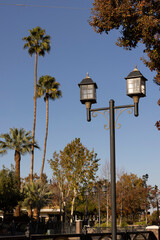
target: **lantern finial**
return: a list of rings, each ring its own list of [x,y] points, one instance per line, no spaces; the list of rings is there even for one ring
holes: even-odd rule
[[[89,75],[88,71],[87,74],[86,78],[90,78]]]
[[[137,65],[136,63],[134,70],[132,71],[138,71],[137,66]]]

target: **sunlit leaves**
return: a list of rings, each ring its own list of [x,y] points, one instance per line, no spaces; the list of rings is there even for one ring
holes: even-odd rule
[[[146,66],[150,68],[151,71],[155,70],[157,73],[154,80],[155,80],[157,84],[160,84],[160,40],[159,36],[160,34],[160,1],[158,0],[110,0],[94,0],[92,11],[92,15],[90,21],[90,25],[93,26],[94,30],[99,33],[105,32],[108,34],[109,31],[113,29],[120,29],[121,36],[118,38],[117,45],[125,48],[130,50],[136,47],[139,42],[143,43],[145,47],[145,52],[147,55],[148,59],[142,59]]]
[[[27,43],[25,43],[23,48],[25,49],[28,48],[28,52],[31,57],[34,53],[38,53],[40,56],[44,56],[45,55],[45,51],[49,52],[50,50],[50,37],[49,35],[45,35],[45,30],[40,28],[39,25],[31,30],[29,30],[30,34],[28,37],[25,37],[21,40],[23,40]]]
[[[37,97],[42,97],[44,94],[44,100],[46,101],[47,98],[53,100],[58,99],[62,96],[62,92],[59,90],[60,84],[60,83],[56,81],[54,77],[47,75],[43,76],[42,75],[39,79],[37,86]]]
[[[77,197],[81,192],[84,186],[88,184],[96,179],[96,173],[98,169],[99,163],[98,165],[99,160],[96,153],[94,153],[94,150],[90,151],[81,143],[79,138],[75,138],[71,143],[67,144],[67,145],[63,150],[58,153],[55,152],[53,155],[53,159],[50,159],[49,162],[50,166],[53,171],[53,175],[54,179],[56,179],[59,185],[59,188],[62,194],[63,198],[63,200],[70,195],[72,204],[72,209],[71,216],[73,213],[73,208],[75,200]]]

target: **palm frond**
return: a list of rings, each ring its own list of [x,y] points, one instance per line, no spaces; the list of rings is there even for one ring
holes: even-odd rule
[[[26,43],[23,48],[25,48],[23,49],[29,48],[28,52],[32,57],[32,54],[37,53],[40,55],[38,56],[43,56],[45,55],[45,51],[48,52],[50,51],[50,37],[49,35],[45,35],[45,30],[40,28],[39,26],[38,26],[34,28],[29,30],[30,35],[27,37],[22,38],[22,40],[26,41]]]
[[[4,140],[0,140],[0,148],[1,154],[6,153],[7,153],[7,150],[15,150],[19,151],[22,155],[28,152],[29,153],[31,152],[32,142],[32,135],[31,131],[27,131],[23,128],[17,129],[19,128],[10,128],[10,132],[6,134],[2,134],[1,133],[0,138]],[[39,147],[35,140],[34,145],[36,148],[40,148]]]
[[[51,98],[53,100],[60,98],[62,95],[62,93],[60,89],[59,91],[60,84],[61,83],[57,82],[55,78],[51,76],[47,75],[43,76],[42,75],[39,79],[37,86],[39,93],[41,93],[41,96],[46,95],[44,96],[44,100],[45,102],[47,98]]]
[[[0,155],[3,155],[7,153],[7,150],[5,149],[1,149],[0,147]]]

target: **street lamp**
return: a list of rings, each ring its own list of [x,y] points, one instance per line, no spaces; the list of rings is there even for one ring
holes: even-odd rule
[[[97,188],[96,186],[93,186],[91,192],[92,190],[93,195],[94,194],[98,193],[98,205],[99,219],[99,228],[100,226],[101,219],[100,208],[100,187]],[[102,192],[107,192],[107,188],[104,184],[102,187]]]
[[[146,89],[145,84],[147,80],[140,72],[137,68],[137,65],[134,70],[125,78],[127,81],[127,95],[133,98],[134,103],[133,105],[115,106],[114,104],[114,100],[111,99],[109,102],[109,107],[93,109],[91,109],[91,105],[95,103],[96,103],[96,94],[97,84],[90,78],[88,74],[87,74],[86,78],[81,81],[78,85],[80,88],[80,99],[81,103],[86,105],[87,113],[87,121],[91,121],[91,112],[108,111],[109,111],[109,116],[110,116],[109,120],[110,138],[110,153],[111,175],[111,194],[112,226],[112,240],[116,240],[117,238],[116,214],[116,180],[115,159],[115,110],[118,109],[123,109],[134,108],[134,114],[137,118],[138,114],[138,108],[139,98],[141,97],[145,97],[146,93]]]
[[[125,78],[127,81],[127,95],[132,98],[133,98],[134,104],[135,116],[138,116],[138,108],[139,98],[141,97],[145,97],[146,95],[146,90],[145,83],[147,80],[141,73],[137,68],[137,66],[135,66],[135,69]]]
[[[99,222],[99,228],[100,226],[100,217],[101,219],[100,212],[100,191],[98,187],[98,190],[96,186],[93,186],[91,192],[92,190],[93,195],[94,194],[98,193],[98,206],[99,220],[98,218]]]
[[[91,115],[90,117],[91,113],[90,115],[91,104],[97,103],[96,102],[96,89],[98,88],[96,83],[89,77],[88,72],[87,75],[85,79],[83,79],[79,85],[80,89],[80,99],[81,103],[86,105],[87,113],[87,120],[90,121],[91,121]]]
[[[87,198],[90,193],[88,189],[87,188],[84,192],[84,196],[86,197],[86,203],[85,216],[85,225],[89,225],[88,224],[88,217],[87,219],[88,212],[87,199]],[[87,224],[86,223],[87,221]]]

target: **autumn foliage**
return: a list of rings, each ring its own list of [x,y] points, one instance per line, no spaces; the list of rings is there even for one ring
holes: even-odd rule
[[[92,11],[92,15],[90,19],[90,24],[98,34],[104,32],[108,34],[109,31],[113,29],[119,29],[121,35],[118,39],[116,44],[129,50],[136,47],[139,42],[145,45],[144,51],[147,55],[147,59],[141,58],[145,64],[151,71],[155,70],[157,73],[154,79],[156,83],[160,85],[160,19],[160,0],[94,0]]]

